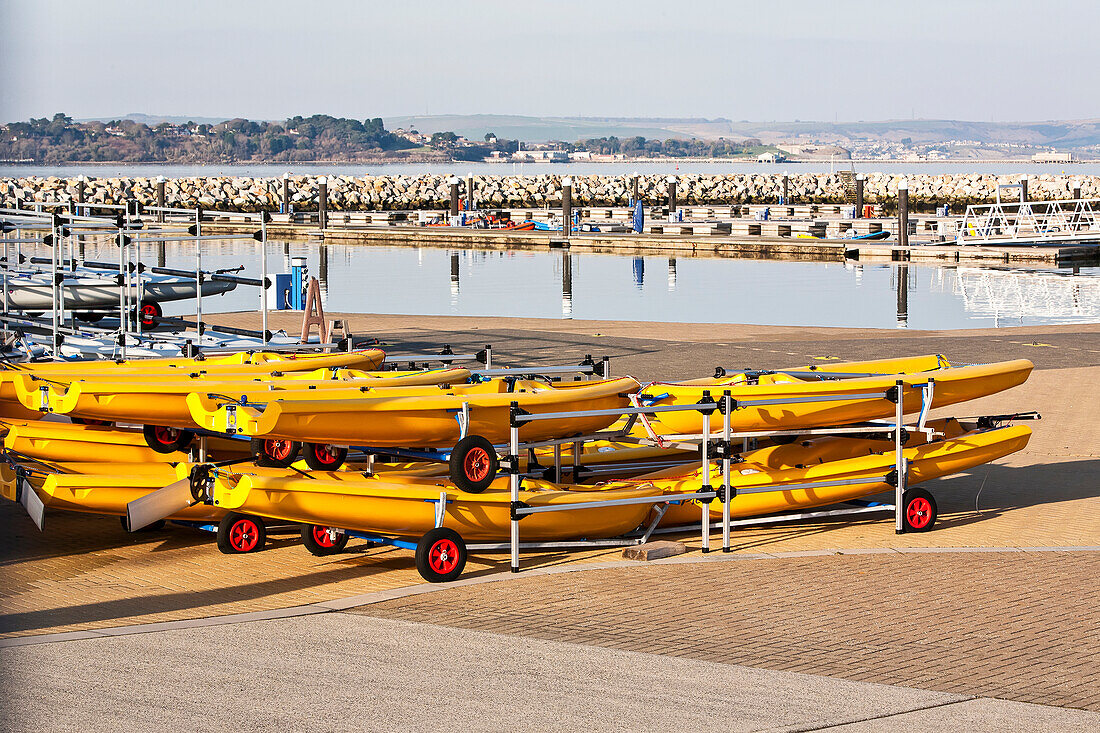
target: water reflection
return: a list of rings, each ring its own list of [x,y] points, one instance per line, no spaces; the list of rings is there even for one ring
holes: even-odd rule
[[[290,271],[292,257],[302,257],[321,282],[325,307],[332,311],[592,319],[689,322],[714,321],[786,325],[940,329],[1100,321],[1100,268],[1091,266],[1062,270],[993,269],[910,263],[827,263],[662,255],[653,257],[556,250],[498,251],[272,242],[269,275]],[[259,277],[258,251],[253,242],[210,242],[203,246],[203,267],[210,269],[245,265],[247,275]],[[173,242],[141,247],[145,264],[163,261],[166,267],[194,268],[194,244]],[[243,285],[232,292],[204,301],[204,312],[255,310],[259,292]],[[118,261],[118,247],[102,237],[89,237],[82,243],[87,260]],[[651,272],[666,272],[666,287],[644,287],[647,264]],[[189,313],[193,302],[165,303],[168,315]],[[22,245],[24,256],[51,256],[45,246]],[[730,308],[729,292],[738,292],[737,309]]]
[[[992,317],[996,326],[1007,320],[1036,319],[1068,319],[1074,321],[1100,321],[1100,278],[1079,276],[1080,268],[1074,268],[1074,272],[1042,271],[1028,272],[993,270],[974,268],[959,268],[956,272],[953,291],[962,298],[966,311],[982,317]]]
[[[453,310],[457,310],[460,287],[460,272],[459,251],[452,251],[450,254],[450,304]]]
[[[897,328],[901,329],[908,328],[908,310],[909,288],[909,267],[906,263],[898,266],[896,273],[897,313]]]
[[[318,278],[319,282],[322,306],[328,307],[329,263],[328,265],[329,253],[329,246],[320,243],[318,251]]]
[[[573,303],[573,278],[572,255],[567,251],[563,251],[562,256],[562,317],[568,319],[572,319]]]

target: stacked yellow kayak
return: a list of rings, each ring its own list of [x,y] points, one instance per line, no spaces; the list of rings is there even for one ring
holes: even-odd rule
[[[524,541],[586,540],[619,537],[646,526],[681,526],[724,515],[722,499],[706,507],[691,497],[719,484],[720,463],[699,466],[698,439],[705,428],[713,438],[723,425],[713,402],[728,394],[734,403],[728,419],[733,432],[819,431],[894,418],[899,381],[902,414],[921,414],[923,432],[910,428],[903,452],[910,485],[962,471],[1023,449],[1031,430],[994,420],[978,424],[947,420],[923,422],[928,409],[961,403],[1023,384],[1034,366],[1026,359],[986,365],[953,366],[940,355],[718,374],[712,378],[642,385],[631,377],[562,383],[528,377],[483,379],[465,369],[375,372],[385,357],[379,350],[351,354],[291,356],[251,354],[216,360],[164,360],[79,366],[66,364],[0,371],[0,407],[7,464],[0,467],[0,493],[13,500],[22,486],[56,509],[123,516],[130,529],[157,519],[218,524],[218,546],[227,553],[261,550],[267,521],[301,523],[303,542],[315,555],[337,552],[354,533],[414,548],[423,577],[435,581],[456,578],[466,559],[465,541],[504,542],[520,516]],[[796,440],[764,437],[733,458],[731,517],[751,517],[844,502],[884,491],[898,459],[893,438],[836,434]],[[911,531],[930,529],[936,502],[924,489],[909,488],[903,509],[920,507],[906,525]],[[525,448],[510,462],[523,475],[516,497],[509,476],[497,476],[514,424],[521,442],[557,445]],[[188,445],[193,434],[204,435],[202,463]],[[339,471],[352,448],[356,462]],[[368,462],[370,456],[388,456],[391,463]]]

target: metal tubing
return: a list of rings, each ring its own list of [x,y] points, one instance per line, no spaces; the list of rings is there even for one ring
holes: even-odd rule
[[[511,557],[511,572],[518,573],[520,569],[519,562],[519,545],[520,539],[518,514],[514,514],[511,520],[510,527]],[[514,465],[510,467],[509,483],[512,506],[515,507],[519,500],[519,479],[518,466]],[[519,425],[512,425],[510,429],[510,438],[509,442],[510,454],[510,461],[518,461],[519,449]]]
[[[641,497],[572,503],[518,508],[515,513],[519,516],[524,516],[532,514],[618,506],[665,503],[671,501],[684,501],[714,499],[717,493],[711,491],[700,491],[682,494],[667,494],[659,496]]]
[[[60,236],[61,228],[55,219],[52,233],[53,241],[51,249],[52,263],[51,278],[52,288],[51,292],[52,318],[52,340],[51,348],[56,356],[59,322],[59,310],[58,306],[59,286],[58,280],[59,268],[59,262]]]
[[[730,391],[726,389],[721,399],[723,403],[723,459],[722,463],[723,475],[723,516],[722,521],[723,543],[723,552],[731,552],[730,528],[731,510],[731,458],[730,454],[731,446],[731,416],[733,405]]]
[[[897,395],[895,414],[895,468],[897,479],[895,489],[895,531],[900,534],[904,532],[904,513],[903,500],[905,488],[905,481],[903,475],[906,471],[905,462],[903,451],[904,418],[903,399],[904,382],[900,379],[896,381]]]
[[[266,221],[267,217],[261,217],[261,236],[259,244],[260,261],[261,269],[261,287],[260,292],[262,320],[262,342],[266,345],[269,339],[268,334],[268,317],[267,262],[266,258],[267,252],[267,236]]]
[[[704,416],[702,439],[700,447],[702,464],[703,486],[710,488],[711,471],[708,452],[709,450],[711,420],[712,412],[707,412]],[[701,523],[701,549],[703,553],[708,553],[710,549],[709,514],[709,502],[700,502],[702,514]],[[704,397],[709,396],[709,392],[704,391]]]
[[[202,244],[201,240],[202,212],[201,208],[197,208],[193,211],[195,218],[196,256],[195,276],[196,284],[196,317],[197,339],[201,344],[203,331],[202,310],[202,282],[203,276],[201,268],[201,248]]]

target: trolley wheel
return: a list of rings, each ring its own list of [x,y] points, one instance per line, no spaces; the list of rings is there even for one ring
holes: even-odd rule
[[[485,490],[495,478],[499,467],[499,461],[494,447],[486,438],[475,435],[469,435],[457,442],[451,453],[449,464],[450,478],[459,489],[472,493],[479,493]]]
[[[230,512],[220,521],[217,532],[217,547],[223,554],[240,554],[254,552],[262,550],[266,542],[266,528],[262,520],[250,515]]]
[[[154,301],[149,301],[141,304],[136,310],[136,317],[139,318],[142,328],[153,328],[158,325],[159,321],[163,314],[160,304]]]
[[[87,312],[79,312],[75,314],[76,318],[83,322],[94,324],[103,319],[105,314],[101,313]]]
[[[185,449],[192,441],[194,436],[192,432],[185,429],[152,425],[144,425],[143,434],[147,444],[151,449],[159,453],[169,453]]]
[[[313,470],[336,470],[342,466],[346,458],[348,452],[347,448],[317,443],[303,443],[302,450],[306,464]]]
[[[135,531],[137,533],[159,531],[165,528],[166,524],[166,520],[162,519],[155,522]],[[127,523],[127,516],[120,516],[119,518],[122,527],[124,531],[130,532]]]
[[[938,516],[938,510],[936,502],[932,494],[922,488],[914,488],[906,491],[903,496],[903,527],[906,532],[924,532],[932,529]]]
[[[296,460],[302,446],[299,442],[287,439],[275,438],[251,438],[251,451],[256,460],[257,465],[271,467],[287,468]]]
[[[464,568],[467,558],[466,544],[458,533],[451,529],[440,527],[431,530],[418,541],[415,555],[417,570],[424,579],[432,583],[447,582],[456,579]]]
[[[304,547],[312,554],[316,556],[326,556],[341,552],[347,545],[350,536],[344,532],[332,532],[330,527],[318,525],[303,525],[301,535]]]

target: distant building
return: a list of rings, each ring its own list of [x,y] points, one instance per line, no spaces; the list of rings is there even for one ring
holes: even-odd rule
[[[1037,153],[1032,156],[1033,163],[1067,163],[1076,162],[1077,159],[1075,154],[1070,152],[1061,152],[1052,151],[1048,152]]]
[[[772,152],[764,153],[758,156],[758,162],[763,163],[773,163],[784,162],[785,158],[782,156]]]
[[[569,162],[569,153],[559,150],[522,150],[513,154],[512,158],[517,161],[560,162]]]

